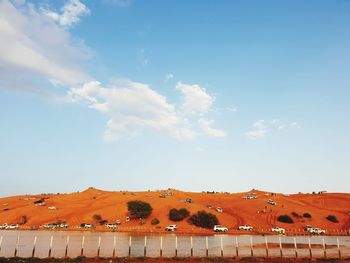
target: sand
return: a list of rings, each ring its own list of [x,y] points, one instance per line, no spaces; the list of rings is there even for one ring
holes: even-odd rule
[[[11,224],[19,223],[24,214],[28,219],[26,224],[19,227],[23,229],[30,229],[36,226],[59,221],[65,221],[70,226],[67,230],[80,230],[78,227],[82,222],[96,224],[92,215],[99,214],[104,219],[111,223],[118,219],[122,222],[118,231],[149,232],[162,233],[167,225],[178,224],[178,233],[189,234],[205,234],[212,233],[212,230],[202,229],[189,224],[186,220],[174,223],[168,219],[168,213],[171,208],[186,208],[192,213],[202,210],[216,214],[221,224],[229,228],[229,233],[248,233],[236,230],[239,225],[248,224],[256,229],[249,234],[269,233],[272,226],[277,226],[285,228],[288,234],[306,234],[302,227],[309,225],[326,229],[328,234],[348,234],[350,227],[350,194],[346,193],[300,194],[285,195],[278,193],[274,195],[262,191],[254,190],[243,193],[204,193],[186,192],[174,190],[136,192],[104,191],[92,188],[81,192],[68,194],[48,194],[16,196],[0,198],[0,224],[6,223]],[[153,209],[151,216],[141,226],[137,219],[126,223],[127,209],[127,202],[132,200],[140,200],[150,203]],[[295,220],[293,224],[282,223],[277,221],[277,216],[288,214]],[[313,216],[309,219],[293,217],[292,212],[302,215],[307,212]],[[41,198],[47,198],[44,206],[38,206],[33,203]],[[326,219],[327,215],[335,215],[339,223],[333,223]],[[257,195],[257,199],[246,200],[241,197],[253,193]],[[93,231],[112,231],[103,226],[97,226]],[[160,222],[157,226],[150,225],[153,218],[158,218]],[[266,203],[270,198],[278,204],[274,206]],[[223,213],[215,211],[215,207],[222,207]],[[193,203],[186,203],[185,198],[191,198]],[[164,199],[159,196],[165,193],[170,193]],[[53,205],[55,210],[47,209]],[[207,208],[208,204],[212,205],[211,209]]]

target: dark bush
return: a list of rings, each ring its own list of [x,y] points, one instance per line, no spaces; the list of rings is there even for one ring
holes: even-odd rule
[[[130,217],[135,219],[136,218],[146,218],[151,214],[153,209],[152,208],[149,203],[148,203],[141,201],[130,201],[127,203],[129,214],[130,212]]]
[[[156,225],[160,223],[160,222],[157,218],[153,218],[155,219],[152,219],[151,223],[152,225]]]
[[[293,219],[288,215],[281,215],[277,217],[277,219],[279,222],[291,224],[294,223]]]
[[[208,213],[205,211],[198,211],[197,213],[193,215],[189,218],[189,222],[197,226],[205,228],[213,228],[214,226],[219,224],[219,222],[215,214]]]
[[[23,225],[27,223],[28,219],[26,215],[23,215],[21,218],[20,222],[18,223],[21,225]]]
[[[329,215],[325,218],[328,220],[334,223],[338,223],[339,222],[337,218],[333,215]]]
[[[305,218],[311,218],[312,217],[310,213],[304,213],[303,216]]]
[[[291,213],[293,217],[297,218],[301,218],[303,216],[300,216],[297,212],[293,212]]]
[[[170,210],[169,215],[169,219],[172,221],[182,221],[182,220],[190,215],[189,211],[185,208],[182,208],[178,210],[174,208]]]

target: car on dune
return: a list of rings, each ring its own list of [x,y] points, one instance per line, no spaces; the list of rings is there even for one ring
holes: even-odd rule
[[[214,225],[213,230],[215,232],[228,232],[228,228],[220,225]]]
[[[221,207],[217,207],[216,210],[217,212],[222,213],[222,211],[223,211]]]
[[[270,198],[267,202],[268,204],[273,205],[277,205],[277,203],[271,199]]]
[[[307,231],[311,234],[315,234],[318,235],[325,234],[326,232],[326,230],[319,228],[311,228]]]
[[[253,229],[253,227],[248,225],[242,225],[238,227],[238,230],[252,231]]]
[[[9,224],[5,223],[1,225],[0,224],[0,229],[5,229],[9,226],[7,225]]]
[[[165,230],[171,232],[178,230],[177,229],[177,225],[170,225],[166,227]]]
[[[104,225],[108,228],[112,228],[111,229],[117,228],[117,224],[114,224],[108,223]]]
[[[285,229],[277,226],[276,227],[272,227],[271,230],[272,232],[276,232],[280,234],[285,234],[286,230],[285,232]]]

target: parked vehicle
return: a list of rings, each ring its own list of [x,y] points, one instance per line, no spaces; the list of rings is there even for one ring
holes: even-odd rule
[[[277,203],[271,199],[269,199],[267,203],[273,205],[277,205]]]
[[[121,223],[121,221],[117,219],[115,222],[116,225],[120,225]]]
[[[284,228],[276,227],[278,226],[274,227],[271,229],[272,232],[276,232],[280,234],[285,234],[285,229]]]
[[[325,234],[326,232],[326,231],[320,228],[311,228],[307,231],[311,234],[315,234],[318,235]]]
[[[213,208],[212,207],[212,205],[208,204],[207,207],[209,209]]]
[[[20,226],[17,224],[12,224],[10,225],[9,225],[5,228],[8,229],[16,229]]]
[[[238,229],[239,230],[252,231],[253,229],[253,227],[248,225],[241,225],[243,226],[239,226]]]
[[[114,224],[108,223],[104,225],[108,228],[113,228],[111,229],[117,228],[117,224]]]
[[[166,227],[165,230],[168,231],[176,231],[177,229],[177,225],[170,225]]]
[[[304,228],[305,231],[308,231],[313,228],[311,225],[306,225]]]
[[[0,229],[5,229],[9,226],[7,225],[9,224],[5,223],[1,225],[0,224]]]
[[[82,228],[92,228],[92,224],[85,223],[81,223],[80,226]]]
[[[243,199],[257,199],[257,196],[252,194],[245,196],[243,196]]]
[[[213,230],[216,232],[227,232],[228,230],[228,228],[220,225],[214,225]]]
[[[216,210],[217,212],[222,213],[222,211],[223,211],[221,207],[217,207]]]
[[[130,221],[130,217],[128,216],[126,216],[126,222],[129,222]]]

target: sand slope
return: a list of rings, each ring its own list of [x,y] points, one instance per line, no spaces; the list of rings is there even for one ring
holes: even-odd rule
[[[291,233],[303,233],[302,228],[308,224],[326,229],[329,234],[346,233],[350,228],[350,194],[340,193],[308,194],[297,194],[286,196],[280,193],[273,197],[270,193],[254,190],[247,193],[236,193],[232,194],[226,193],[196,193],[173,190],[150,192],[113,192],[94,189],[88,189],[80,193],[15,196],[11,197],[0,198],[0,224],[7,223],[11,224],[19,222],[24,214],[29,220],[22,228],[29,228],[36,225],[42,225],[46,223],[52,223],[60,220],[65,221],[73,228],[83,222],[88,223],[94,223],[93,215],[98,214],[113,224],[117,218],[122,221],[120,231],[133,231],[137,228],[141,231],[149,231],[156,232],[163,231],[164,227],[175,222],[168,220],[168,213],[171,208],[186,208],[192,213],[203,210],[216,214],[221,224],[227,226],[232,233],[239,225],[248,224],[253,226],[260,232],[265,232],[275,225],[286,228]],[[152,215],[146,221],[141,227],[137,219],[126,223],[125,219],[128,214],[126,203],[131,200],[141,200],[150,203],[153,208]],[[292,211],[301,215],[306,212],[312,215],[311,219],[293,217],[295,224],[286,224],[277,222],[277,216],[286,214],[291,215]],[[212,231],[205,230],[195,227],[185,221],[176,223],[179,227],[179,232],[188,233],[207,233]],[[46,206],[37,206],[33,202],[41,198],[46,198]],[[249,193],[255,193],[259,198],[248,200],[241,198]],[[337,216],[339,223],[332,223],[325,218],[329,215]],[[150,224],[152,218],[158,218],[161,222],[157,227]],[[277,202],[276,207],[266,203],[270,198]],[[161,193],[172,192],[172,195],[160,198]],[[215,212],[215,207],[222,207],[223,213]],[[193,202],[189,203],[184,202],[185,198],[191,198]],[[49,210],[48,206],[55,206],[58,210]],[[105,230],[105,226],[98,226],[96,230]],[[212,209],[207,208],[208,204],[213,205]]]

